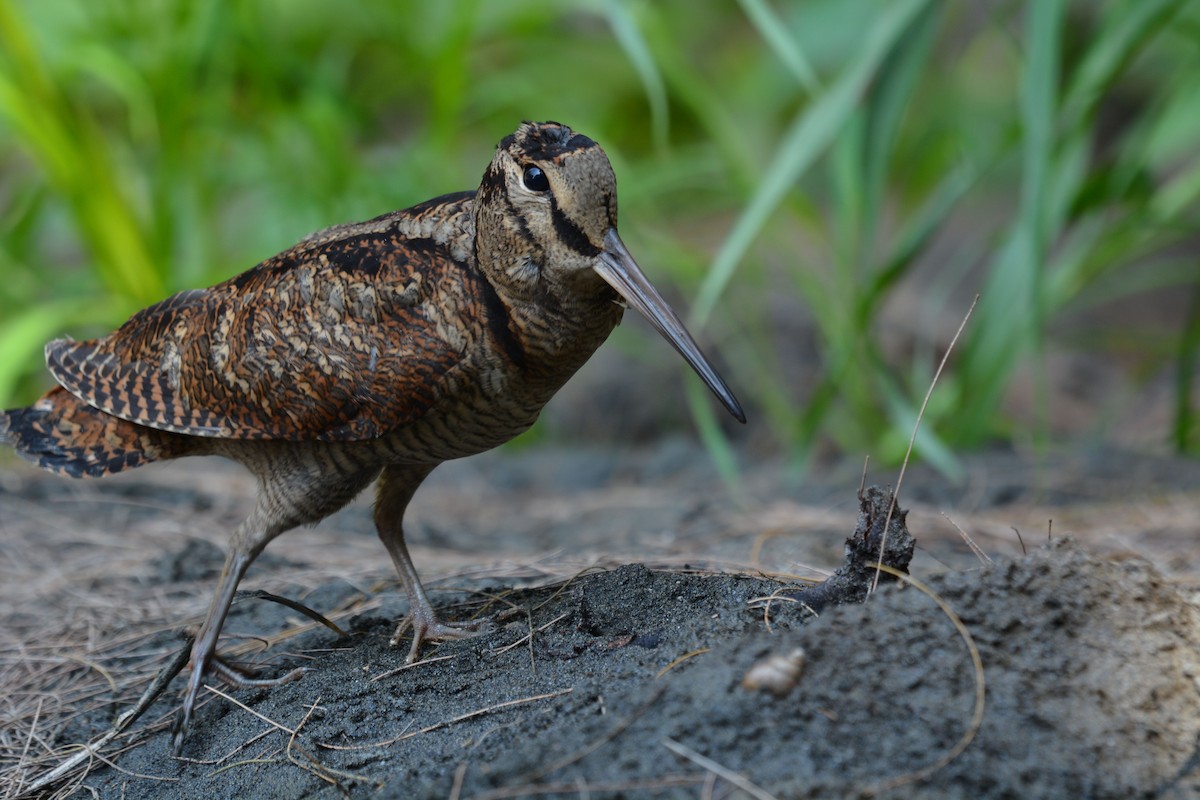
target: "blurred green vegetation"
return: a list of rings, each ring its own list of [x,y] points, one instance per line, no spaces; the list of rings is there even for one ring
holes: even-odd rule
[[[1008,419],[1000,412],[1015,371],[1032,363],[1044,382],[1045,335],[1062,313],[1168,286],[1194,297],[1180,330],[1138,342],[1149,372],[1170,368],[1175,376],[1174,446],[1200,451],[1200,424],[1192,391],[1200,350],[1200,268],[1196,258],[1200,151],[1200,4],[1183,0],[1102,0],[956,3],[933,0],[755,0],[703,5],[684,0],[381,1],[340,4],[303,0],[149,3],[138,0],[0,0],[0,404],[28,403],[47,383],[40,363],[43,342],[66,333],[81,338],[106,332],[135,310],[172,292],[221,281],[325,225],[371,216],[477,183],[495,143],[522,119],[559,119],[605,144],[621,182],[622,234],[651,273],[693,299],[690,322],[720,342],[729,377],[778,442],[803,456],[820,440],[892,460],[899,456],[953,322],[898,358],[879,319],[918,266],[934,273],[914,314],[957,320],[976,290],[983,298],[927,416],[918,447],[924,457],[952,470],[955,450],[1015,436],[1048,435],[1046,420]],[[794,357],[771,309],[791,294],[811,313],[818,380],[799,389],[784,366]],[[695,418],[714,453],[731,465],[724,424],[694,382],[688,389]]]

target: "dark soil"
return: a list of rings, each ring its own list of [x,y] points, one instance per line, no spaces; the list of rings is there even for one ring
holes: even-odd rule
[[[1076,456],[1041,464],[1054,478],[1038,483],[1028,461],[998,454],[970,465],[975,482],[956,488],[920,469],[906,480],[908,527],[921,549],[911,567],[965,625],[966,638],[934,600],[914,587],[884,586],[864,604],[811,610],[789,601],[800,559],[832,571],[856,520],[858,479],[850,465],[798,483],[778,464],[748,468],[740,500],[725,492],[698,452],[676,443],[642,454],[504,453],[445,467],[414,511],[415,560],[429,577],[457,570],[458,591],[438,591],[434,600],[454,618],[499,614],[502,623],[488,635],[429,648],[424,662],[402,670],[406,647],[387,646],[402,607],[362,502],[315,530],[289,534],[270,547],[249,584],[294,597],[339,621],[347,637],[313,625],[294,611],[259,599],[240,602],[228,623],[226,651],[260,664],[264,678],[307,666],[302,680],[267,688],[219,688],[234,700],[207,694],[179,759],[172,756],[168,726],[180,680],[104,756],[43,793],[111,798],[492,797],[534,796],[643,797],[1168,797],[1200,797],[1200,616],[1193,604],[1197,464],[1124,455],[1118,492],[1106,471]],[[10,684],[1,790],[12,797],[127,709],[180,642],[174,630],[201,613],[225,529],[243,513],[250,490],[232,470],[184,464],[165,473],[78,487],[14,467],[0,479],[5,681]],[[805,655],[793,688],[782,695],[743,687],[754,664],[799,650]],[[983,564],[946,531],[943,510],[995,559]],[[1044,544],[1025,556],[1006,521]],[[120,529],[125,536],[99,542],[87,531]],[[34,726],[25,696],[42,696]],[[270,649],[241,637],[276,637]],[[487,565],[472,577],[461,565]]]

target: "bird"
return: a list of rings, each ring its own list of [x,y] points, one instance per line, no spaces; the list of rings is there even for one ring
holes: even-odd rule
[[[112,333],[93,340],[56,339],[45,346],[46,367],[57,385],[30,406],[0,412],[0,439],[42,469],[73,478],[100,477],[163,460],[214,454],[240,463],[257,479],[255,506],[234,531],[205,617],[193,640],[187,684],[173,730],[174,751],[179,754],[205,677],[237,678],[217,655],[218,637],[247,568],[273,539],[298,526],[317,523],[375,484],[374,523],[407,595],[409,613],[398,632],[411,624],[410,664],[418,659],[424,642],[476,636],[482,623],[444,620],[433,608],[406,547],[401,521],[420,484],[438,464],[498,447],[531,427],[546,403],[604,342],[631,305],[675,348],[737,421],[747,420],[735,396],[628,251],[617,232],[617,180],[607,155],[595,141],[558,122],[526,122],[500,141],[477,189],[448,194],[362,222],[341,224],[310,234],[291,248],[207,289],[183,291],[136,313]]]

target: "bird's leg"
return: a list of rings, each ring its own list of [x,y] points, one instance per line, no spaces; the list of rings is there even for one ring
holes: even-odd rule
[[[181,752],[183,740],[191,720],[203,678],[212,666],[220,633],[240,583],[250,565],[270,540],[282,531],[277,526],[267,525],[260,507],[240,525],[231,538],[229,550],[207,613],[193,644],[188,683],[182,707],[176,718],[173,730],[173,745],[176,756]]]
[[[408,622],[412,625],[413,639],[406,663],[415,663],[421,646],[426,639],[447,639],[466,638],[480,634],[492,627],[489,620],[478,620],[464,623],[444,622],[440,620],[423,588],[404,541],[402,522],[404,512],[417,488],[432,470],[434,466],[390,466],[384,470],[379,480],[375,516],[378,534],[390,554],[402,582],[410,607],[410,614],[399,626],[391,642],[395,646]]]

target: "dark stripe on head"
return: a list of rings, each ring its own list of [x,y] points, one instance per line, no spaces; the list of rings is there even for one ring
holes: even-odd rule
[[[576,134],[568,127],[555,122],[536,123],[524,122],[516,132],[503,140],[500,147],[511,150],[515,148],[529,158],[539,161],[551,161],[573,152],[597,146],[595,142],[582,134]]]
[[[570,248],[576,252],[586,256],[593,257],[600,254],[601,249],[593,244],[579,226],[566,215],[559,207],[556,200],[551,196],[551,217],[557,237]]]

